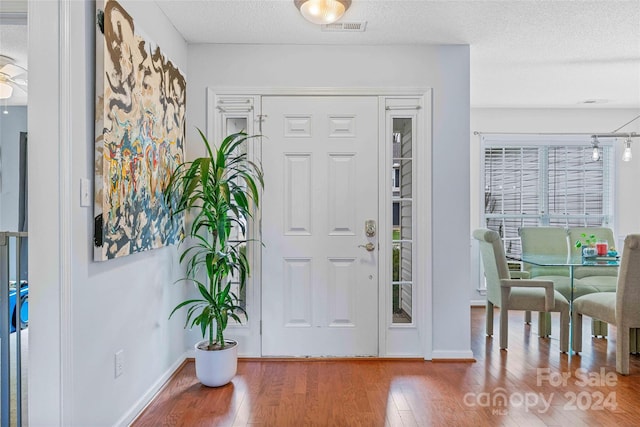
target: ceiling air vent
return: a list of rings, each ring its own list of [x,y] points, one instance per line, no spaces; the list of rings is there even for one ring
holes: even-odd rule
[[[364,32],[366,28],[367,22],[365,21],[363,22],[340,22],[329,24],[325,24],[321,25],[322,32]]]

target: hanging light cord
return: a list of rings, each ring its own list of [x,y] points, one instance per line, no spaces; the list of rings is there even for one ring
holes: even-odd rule
[[[568,132],[488,132],[474,131],[473,135],[491,134],[498,135],[502,134],[507,135],[516,135],[520,134],[527,135],[551,135],[555,136],[564,135],[589,135],[592,137],[597,137],[604,138],[608,137],[613,138],[619,137],[636,138],[640,137],[640,135],[636,132],[627,132],[619,133],[620,130],[636,120],[640,119],[640,114],[611,132],[605,133]]]
[[[612,132],[610,133],[615,133],[629,124],[640,118],[640,115],[638,115],[631,120],[624,124],[618,128],[616,129]]]
[[[640,114],[613,131],[608,133],[596,133],[592,134],[580,133],[551,133],[539,132],[535,133],[513,132],[492,132],[492,134],[515,134],[538,135],[591,135],[592,141],[592,161],[599,161],[601,157],[598,138],[615,138],[622,137],[626,138],[624,144],[624,148],[622,160],[625,162],[631,161],[632,157],[631,146],[632,138],[640,138],[640,134],[636,132],[631,132],[621,133],[619,131],[636,120],[640,119]],[[474,135],[479,135],[486,134],[487,132],[474,131]]]

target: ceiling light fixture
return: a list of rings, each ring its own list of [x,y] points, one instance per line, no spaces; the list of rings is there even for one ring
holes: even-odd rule
[[[624,145],[624,149],[622,159],[623,161],[627,162],[631,161],[632,157],[631,144],[631,139],[632,138],[628,137],[625,142]]]
[[[351,0],[294,0],[294,4],[299,10],[303,17],[312,23],[320,25],[325,24],[330,24],[340,19],[351,4]]]
[[[6,99],[11,97],[13,92],[13,88],[7,83],[3,81],[0,81],[0,99]]]

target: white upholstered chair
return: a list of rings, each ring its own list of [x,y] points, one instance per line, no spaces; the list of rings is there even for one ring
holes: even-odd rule
[[[473,232],[473,237],[479,241],[487,285],[487,294],[486,319],[487,335],[493,335],[493,310],[494,306],[500,307],[500,349],[506,349],[508,342],[508,310],[523,310],[543,312],[560,312],[560,352],[568,352],[569,318],[569,305],[567,299],[554,289],[553,282],[548,280],[513,279],[510,275],[501,239],[497,232],[487,229],[478,229]]]
[[[576,352],[582,351],[582,315],[599,319],[615,326],[617,330],[616,347],[616,371],[626,376],[629,372],[629,336],[631,328],[640,328],[640,234],[626,236],[619,272],[616,292],[604,292],[588,294],[575,299],[573,306],[573,347]]]

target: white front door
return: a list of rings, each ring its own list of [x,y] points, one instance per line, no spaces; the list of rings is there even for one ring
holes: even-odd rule
[[[378,98],[372,96],[264,96],[262,100],[263,128],[262,162],[266,179],[262,202],[262,239],[264,244],[262,263],[262,355],[269,356],[378,356]],[[374,227],[366,236],[365,225],[367,221]]]

